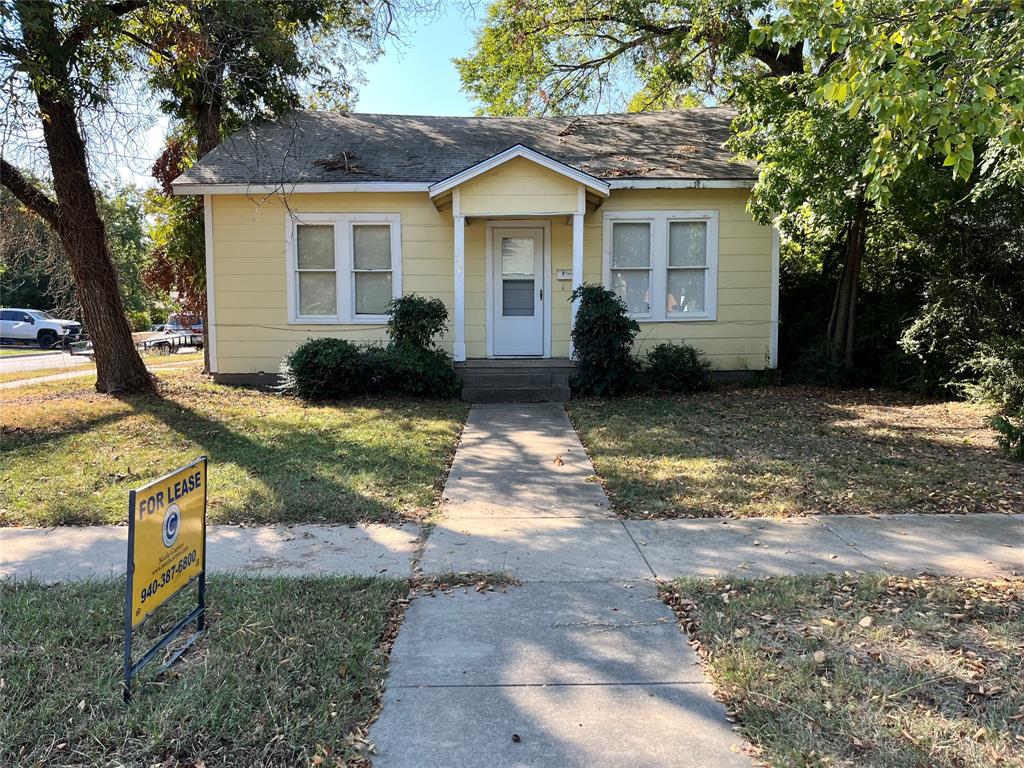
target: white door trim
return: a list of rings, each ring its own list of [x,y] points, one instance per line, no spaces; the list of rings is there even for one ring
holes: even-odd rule
[[[488,358],[495,357],[493,346],[494,279],[493,256],[493,229],[517,228],[542,229],[544,242],[543,248],[542,285],[544,298],[542,302],[543,353],[542,357],[547,358],[551,357],[551,248],[551,224],[549,219],[496,219],[485,221],[485,295],[484,304],[486,335],[486,353]]]

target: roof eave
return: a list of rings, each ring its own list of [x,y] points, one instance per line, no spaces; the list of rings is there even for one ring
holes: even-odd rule
[[[173,194],[177,196],[215,194],[243,195],[258,194],[326,193],[347,192],[353,193],[364,192],[427,192],[430,186],[429,182],[384,181],[368,182],[285,182],[277,184],[253,183],[207,183],[186,181],[182,182],[174,181],[172,185]]]

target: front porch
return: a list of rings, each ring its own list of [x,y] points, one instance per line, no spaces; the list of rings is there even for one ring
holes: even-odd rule
[[[522,146],[516,146],[430,187],[430,197],[439,211],[451,211],[454,253],[452,276],[452,354],[457,363],[475,359],[531,358],[563,361],[552,367],[565,369],[571,355],[570,332],[577,308],[568,296],[584,282],[584,245],[588,214],[592,214],[609,194],[604,182]],[[548,373],[532,370],[528,362],[521,378],[484,386],[505,389],[536,384],[541,388],[567,389],[567,374],[550,381],[540,381]],[[530,400],[564,399],[559,392],[546,397],[530,396]]]

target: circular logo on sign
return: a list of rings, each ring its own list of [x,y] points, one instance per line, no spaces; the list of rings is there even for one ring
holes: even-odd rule
[[[162,537],[164,545],[169,548],[174,544],[179,534],[181,521],[181,513],[178,504],[171,504],[168,508],[163,518]]]

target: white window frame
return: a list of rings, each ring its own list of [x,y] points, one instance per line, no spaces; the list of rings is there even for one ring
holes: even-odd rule
[[[380,324],[388,322],[388,314],[356,314],[353,242],[352,231],[354,226],[389,224],[391,228],[391,266],[393,298],[400,298],[402,294],[401,220],[399,214],[381,213],[285,213],[287,307],[289,324]],[[299,315],[298,279],[297,228],[302,225],[319,225],[333,224],[334,230],[337,311],[336,315]]]
[[[649,223],[651,228],[651,294],[650,311],[646,313],[629,313],[630,317],[642,322],[673,322],[714,321],[717,317],[717,304],[719,217],[719,210],[660,210],[656,211],[607,211],[603,213],[603,239],[602,260],[604,287],[611,289],[613,227],[615,223]],[[667,313],[667,284],[669,241],[669,225],[673,222],[705,222],[706,228],[705,308],[702,312]]]

